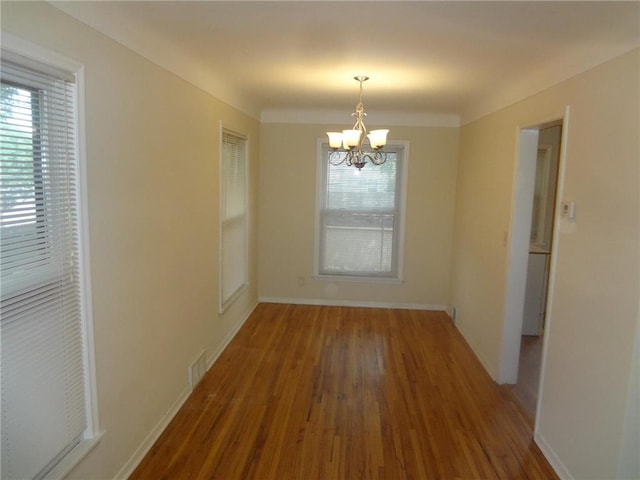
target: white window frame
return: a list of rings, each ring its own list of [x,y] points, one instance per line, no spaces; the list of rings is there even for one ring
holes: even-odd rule
[[[220,126],[219,183],[219,291],[219,296],[220,302],[219,313],[224,313],[248,287],[249,251],[249,194],[248,190],[249,182],[249,141],[247,136],[238,132],[224,127],[221,121]],[[224,221],[225,183],[225,177],[223,173],[224,163],[224,148],[223,139],[225,134],[233,136],[243,141],[243,153],[244,171],[245,175],[244,180],[244,214],[242,220],[244,228],[244,244],[243,248],[244,264],[243,279],[241,283],[228,298],[224,298],[224,274],[223,270],[224,246],[224,232],[223,227]]]
[[[63,70],[75,74],[75,135],[78,167],[77,183],[78,217],[79,228],[78,235],[78,260],[80,264],[80,301],[83,341],[83,350],[86,427],[82,435],[81,441],[61,458],[57,462],[46,474],[43,478],[48,480],[61,479],[67,476],[76,465],[98,444],[104,433],[100,431],[98,409],[93,314],[91,291],[91,280],[89,228],[87,189],[87,171],[85,105],[85,78],[84,65],[63,55],[15,36],[9,33],[3,32],[2,43],[3,54],[19,60],[25,66],[35,66],[42,71],[49,67],[55,70]]]
[[[326,190],[327,172],[326,165],[328,161],[327,155],[328,143],[325,137],[317,139],[316,200],[315,212],[314,263],[313,277],[320,280],[366,283],[387,283],[398,284],[403,282],[405,239],[406,205],[410,150],[409,141],[397,140],[388,142],[387,149],[400,148],[402,153],[401,158],[399,185],[400,191],[397,195],[398,206],[397,227],[397,242],[395,275],[390,276],[372,275],[349,275],[338,273],[322,273],[320,267],[322,226],[321,221],[322,209],[326,202],[325,194]],[[378,168],[373,165],[367,164],[364,168]]]

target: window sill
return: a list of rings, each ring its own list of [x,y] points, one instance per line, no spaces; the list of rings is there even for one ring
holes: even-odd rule
[[[100,441],[104,433],[105,432],[101,432],[88,440],[83,440],[64,457],[61,461],[57,463],[55,467],[47,473],[43,480],[59,480],[63,479],[95,448]]]
[[[249,284],[245,283],[239,287],[219,308],[219,314],[223,314],[248,288]]]

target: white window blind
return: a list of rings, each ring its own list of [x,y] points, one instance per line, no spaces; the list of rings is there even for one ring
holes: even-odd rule
[[[2,479],[29,479],[42,477],[80,441],[87,426],[82,317],[81,312],[78,240],[76,128],[75,121],[75,85],[69,80],[74,75],[49,68],[42,72],[6,61],[3,56],[1,77],[0,120],[0,210],[1,321]]]
[[[234,296],[248,281],[247,236],[247,194],[246,139],[242,137],[224,130],[222,136],[221,185],[221,303],[223,308],[232,300]]]
[[[381,166],[368,164],[360,170],[352,166],[330,164],[328,160],[328,150],[325,144],[320,158],[319,201],[319,274],[367,277],[398,278],[402,193],[401,170],[403,149],[399,147],[386,147],[388,160]]]

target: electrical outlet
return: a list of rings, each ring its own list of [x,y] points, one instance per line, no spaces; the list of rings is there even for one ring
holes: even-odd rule
[[[303,276],[299,276],[298,279],[298,286],[300,287],[304,287],[305,285],[305,277]]]
[[[456,307],[452,307],[451,312],[451,317],[454,322],[456,321],[457,315],[457,311]]]

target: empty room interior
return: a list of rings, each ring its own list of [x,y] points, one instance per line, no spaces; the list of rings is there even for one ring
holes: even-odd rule
[[[402,479],[640,479],[640,2],[219,1],[0,1],[2,61],[2,217],[2,478]]]

